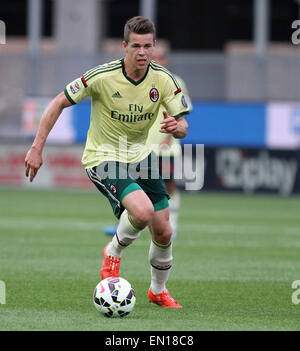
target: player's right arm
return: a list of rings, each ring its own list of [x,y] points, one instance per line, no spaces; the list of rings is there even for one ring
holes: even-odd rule
[[[33,143],[26,155],[25,161],[26,177],[30,176],[30,182],[32,182],[43,162],[42,159],[42,151],[45,144],[47,138],[50,132],[60,115],[64,108],[71,106],[72,104],[67,98],[64,92],[62,92],[54,98],[49,104],[43,113],[37,133]]]
[[[97,67],[85,73],[81,78],[77,78],[66,86],[63,92],[56,96],[49,104],[43,114],[40,123],[35,139],[30,149],[27,153],[25,160],[26,176],[30,176],[30,181],[32,182],[42,164],[42,151],[49,133],[59,117],[64,108],[65,108],[78,103],[87,97],[92,96],[94,89],[94,85],[99,78],[98,72],[101,71],[101,67],[97,65]]]

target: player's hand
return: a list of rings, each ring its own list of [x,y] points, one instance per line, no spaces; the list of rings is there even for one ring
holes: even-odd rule
[[[25,173],[26,177],[30,176],[30,182],[32,182],[37,173],[39,169],[42,165],[43,164],[41,152],[36,149],[37,148],[32,147],[31,148],[27,153],[25,159],[25,169],[26,169]]]
[[[163,111],[164,119],[159,123],[163,124],[160,130],[161,133],[169,133],[173,134],[177,129],[177,122],[175,118],[171,116],[170,117],[166,111]]]

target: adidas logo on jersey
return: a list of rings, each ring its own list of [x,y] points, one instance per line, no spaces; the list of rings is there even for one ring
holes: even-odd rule
[[[119,91],[115,92],[112,96],[114,98],[122,98],[121,93],[120,95]]]

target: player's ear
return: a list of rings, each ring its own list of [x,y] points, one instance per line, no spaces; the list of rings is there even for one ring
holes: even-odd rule
[[[156,43],[157,43],[155,39],[153,42],[153,47],[155,48],[156,47]]]
[[[127,42],[126,41],[122,41],[122,45],[124,49],[125,51],[127,47]]]

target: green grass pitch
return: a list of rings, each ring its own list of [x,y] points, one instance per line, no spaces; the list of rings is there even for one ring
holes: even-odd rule
[[[115,222],[108,201],[97,191],[51,191],[0,189],[0,278],[6,285],[6,304],[0,304],[0,330],[100,330],[104,331],[147,330],[157,331],[222,330],[299,330],[300,304],[292,304],[292,282],[300,279],[300,197],[281,198],[269,195],[246,196],[235,194],[205,193],[182,193],[178,236],[174,243],[174,263],[168,284],[169,291],[183,306],[181,310],[165,309],[149,303],[147,299],[150,277],[148,250],[150,239],[148,231],[144,230],[140,238],[124,252],[119,275],[131,282],[136,291],[137,302],[134,311],[124,319],[109,319],[99,314],[92,304],[93,289],[100,280],[99,272],[102,259],[102,248],[112,238],[103,234],[104,227]]]

